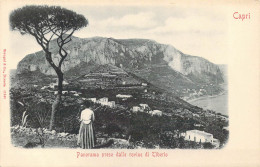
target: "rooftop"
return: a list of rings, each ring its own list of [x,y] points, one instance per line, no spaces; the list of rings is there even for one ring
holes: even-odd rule
[[[198,130],[189,130],[185,132],[191,132],[202,135],[207,136],[212,136],[212,134],[202,131]]]

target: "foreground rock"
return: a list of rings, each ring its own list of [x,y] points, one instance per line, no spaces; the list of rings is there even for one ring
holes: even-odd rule
[[[39,148],[43,147],[48,148],[79,148],[79,146],[77,146],[77,141],[78,135],[76,134],[71,134],[63,132],[62,133],[58,133],[57,134],[55,130],[50,131],[46,129],[24,128],[26,127],[18,126],[13,126],[15,127],[11,127],[11,131],[12,143],[15,147],[32,148]],[[95,148],[120,148],[118,149],[126,148],[124,149],[129,148],[129,144],[130,145],[128,141],[124,139],[112,138],[97,138]],[[44,140],[44,143],[41,142],[41,140]],[[42,139],[40,139],[41,137],[42,135]]]

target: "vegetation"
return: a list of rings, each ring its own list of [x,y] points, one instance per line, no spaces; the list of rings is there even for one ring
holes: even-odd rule
[[[75,31],[87,26],[88,22],[84,16],[58,6],[26,6],[13,11],[10,16],[10,25],[12,30],[16,30],[23,34],[32,35],[43,50],[25,57],[29,63],[36,57],[43,61],[44,57],[55,72],[58,80],[57,93],[52,89],[45,84],[53,83],[54,77],[45,75],[38,68],[34,71],[22,71],[25,73],[16,76],[19,81],[11,86],[17,89],[11,89],[11,121],[13,136],[18,136],[26,140],[26,134],[20,132],[27,131],[30,138],[37,138],[38,143],[27,143],[25,147],[32,147],[39,144],[43,147],[51,140],[56,142],[56,138],[72,135],[72,140],[76,139],[80,126],[79,117],[81,111],[79,107],[89,97],[101,98],[108,97],[110,101],[115,101],[117,105],[112,108],[93,103],[92,108],[95,113],[94,131],[97,138],[118,138],[130,142],[128,148],[135,148],[139,147],[150,148],[205,148],[210,149],[214,147],[211,143],[203,144],[184,140],[183,133],[188,130],[195,129],[206,131],[212,134],[220,141],[220,146],[224,145],[228,138],[228,131],[222,129],[228,125],[228,121],[223,121],[219,115],[211,111],[206,111],[198,107],[193,106],[176,96],[176,94],[183,97],[188,94],[190,98],[222,92],[220,88],[214,85],[223,82],[221,75],[216,77],[210,73],[203,73],[200,78],[193,74],[185,76],[169,67],[164,59],[164,54],[161,50],[153,56],[135,55],[135,61],[132,53],[124,46],[119,50],[124,50],[124,60],[117,60],[115,66],[106,64],[98,66],[93,62],[82,62],[75,68],[70,69],[64,75],[62,67],[70,49],[76,47],[71,43]],[[131,46],[142,44],[147,40],[140,40],[136,42],[132,40],[117,40],[118,43],[127,44]],[[132,112],[131,108],[141,103],[150,105],[141,112]],[[161,110],[163,114],[159,116],[148,114],[153,110]],[[131,94],[131,98],[116,98],[116,94]],[[67,81],[75,81],[69,84],[63,87],[64,76],[67,77]],[[67,91],[76,92],[73,96]],[[64,88],[67,95],[62,96]],[[87,73],[93,74],[87,77]],[[208,81],[204,82],[205,77]]]
[[[26,127],[27,123],[27,119],[28,115],[26,115],[26,111],[24,111],[22,117],[21,125],[22,127]]]
[[[148,148],[153,148],[157,147],[164,148],[212,148],[212,145],[185,141],[181,134],[183,132],[194,129],[202,130],[213,134],[214,138],[219,139],[221,146],[226,143],[228,136],[228,132],[225,130],[221,130],[228,124],[221,120],[211,117],[206,117],[199,118],[177,115],[169,111],[170,115],[154,116],[144,112],[133,113],[128,107],[121,106],[116,108],[111,108],[92,103],[92,107],[95,113],[96,120],[94,123],[94,130],[97,138],[115,138],[128,140],[130,143],[129,148],[143,147]],[[38,138],[43,143],[48,143],[48,139],[44,133],[43,129],[48,127],[48,120],[50,119],[51,103],[55,100],[55,96],[53,95],[41,93],[41,97],[36,97],[40,92],[28,93],[30,92],[18,90],[12,93],[11,101],[12,111],[12,126],[19,124],[23,114],[23,111],[26,110],[28,115],[27,122],[27,127],[34,128],[40,128]],[[65,96],[63,100],[65,102],[60,106],[60,111],[57,115],[56,120],[55,129],[57,133],[63,132],[71,134],[78,134],[80,125],[79,118],[81,112],[79,106],[85,102],[81,101],[79,97],[75,97]],[[195,127],[195,123],[204,125],[200,127]],[[20,105],[17,101],[22,101],[24,106]],[[42,99],[49,99],[49,101],[42,101]]]
[[[22,35],[27,34],[31,35],[35,38],[37,42],[42,48],[45,53],[46,59],[50,65],[56,73],[58,77],[58,93],[55,101],[53,102],[51,115],[49,129],[53,128],[55,117],[55,113],[58,111],[61,100],[62,93],[63,73],[61,68],[63,62],[68,54],[66,50],[66,46],[71,40],[73,33],[83,27],[87,26],[88,22],[85,17],[74,12],[57,6],[26,6],[21,8],[20,8],[13,11],[10,16],[10,25],[12,30],[18,30]],[[55,37],[57,37],[56,42],[59,48],[59,59],[58,64],[55,64],[51,53],[49,47],[51,40]]]

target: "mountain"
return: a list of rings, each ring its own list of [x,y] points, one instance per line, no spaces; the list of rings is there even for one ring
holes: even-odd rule
[[[225,64],[220,64],[218,65],[221,72],[222,73],[224,82],[227,83],[228,81],[228,66]]]
[[[62,70],[64,73],[66,78],[75,78],[82,75],[87,74],[98,66],[103,65],[110,65],[111,67],[121,69],[127,73],[132,74],[153,84],[161,88],[173,91],[177,89],[192,88],[197,88],[209,84],[217,85],[224,82],[223,75],[218,66],[200,57],[187,55],[176,49],[172,46],[158,43],[155,41],[147,39],[119,39],[98,37],[88,38],[83,38],[73,37],[71,42],[65,46],[68,53],[69,53],[62,66]],[[42,74],[55,76],[56,74],[46,60],[43,51],[39,51],[28,55],[18,63],[17,74],[21,74],[29,71],[40,71]],[[50,44],[50,49],[52,53],[54,63],[57,64],[59,59],[58,52],[58,47],[54,39]]]

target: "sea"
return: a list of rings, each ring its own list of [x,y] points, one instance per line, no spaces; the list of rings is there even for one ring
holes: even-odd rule
[[[221,114],[229,116],[228,115],[228,92],[226,88],[224,92],[219,95],[212,96],[208,96],[196,99],[189,101],[188,102],[193,105],[200,107],[204,109],[209,109]]]

